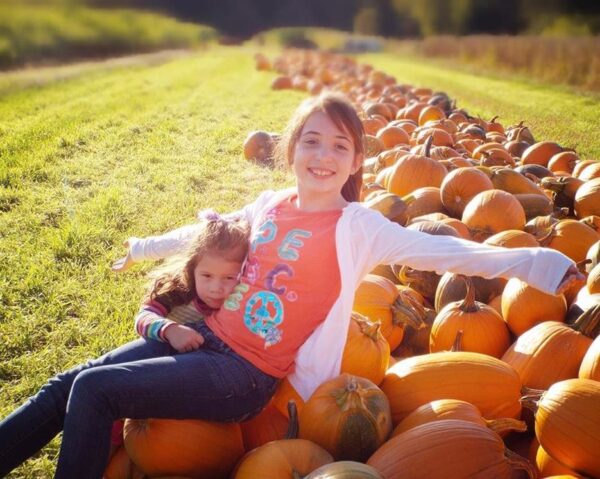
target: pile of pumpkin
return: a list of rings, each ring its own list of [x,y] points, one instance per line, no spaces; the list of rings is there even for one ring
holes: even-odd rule
[[[215,478],[443,478],[600,477],[600,162],[580,159],[576,153],[550,141],[536,142],[530,130],[522,124],[506,128],[494,119],[488,122],[457,109],[447,94],[396,83],[392,77],[348,58],[315,52],[289,51],[273,62],[258,54],[257,69],[276,69],[281,75],[274,80],[273,88],[293,88],[317,94],[325,87],[345,93],[356,105],[368,134],[362,202],[400,224],[432,234],[452,235],[505,248],[528,246],[555,248],[575,260],[588,278],[560,296],[547,295],[518,280],[490,279],[417,271],[404,265],[379,266],[358,287],[339,377],[323,383],[305,403],[285,379],[269,405],[255,419],[239,424],[220,424],[191,420],[126,420],[125,447],[115,453],[105,475],[106,479],[169,476]],[[278,137],[266,132],[253,132],[243,146],[247,158],[268,161]]]

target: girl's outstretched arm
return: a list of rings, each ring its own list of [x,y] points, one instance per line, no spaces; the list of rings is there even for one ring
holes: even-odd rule
[[[578,276],[574,262],[560,252],[547,248],[519,248],[509,249],[487,245],[448,236],[436,236],[405,228],[382,217],[376,217],[370,230],[370,248],[379,264],[401,264],[425,271],[436,271],[439,275],[447,271],[486,278],[499,277],[509,278],[516,277],[536,288],[549,294],[557,294],[567,288]]]
[[[185,249],[193,237],[198,233],[201,226],[199,223],[194,223],[157,236],[152,236],[144,238],[132,237],[125,241],[124,245],[127,249],[126,255],[116,260],[112,266],[113,271],[118,272],[123,272],[130,268],[134,263],[146,260],[154,260],[163,259],[178,253]],[[226,218],[244,218],[251,224],[257,208],[261,206],[270,196],[274,192],[263,192],[256,201],[239,210],[225,215]]]

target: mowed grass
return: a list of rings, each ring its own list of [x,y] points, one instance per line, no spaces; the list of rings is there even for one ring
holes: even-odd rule
[[[247,133],[254,129],[280,131],[303,95],[270,91],[271,74],[254,71],[251,51],[216,49],[192,56],[178,57],[155,64],[134,59],[131,66],[82,69],[67,80],[58,75],[60,69],[50,69],[44,86],[17,88],[18,79],[11,78],[9,95],[0,91],[0,307],[0,416],[5,416],[32,394],[51,376],[90,357],[95,357],[133,338],[132,320],[143,293],[148,264],[121,276],[110,271],[110,263],[125,252],[120,243],[130,236],[159,233],[194,221],[196,210],[211,207],[222,212],[234,210],[254,199],[262,190],[291,184],[287,174],[254,165],[243,159],[241,146]],[[51,477],[59,444],[56,440],[39,457],[22,467],[13,477]]]
[[[179,53],[139,56],[124,60],[27,71],[0,76],[0,296],[0,416],[8,414],[54,374],[134,338],[132,320],[144,290],[145,274],[153,265],[141,265],[121,276],[110,271],[110,263],[125,252],[120,243],[128,237],[156,234],[193,221],[197,210],[212,207],[223,213],[243,206],[265,188],[278,188],[293,183],[290,174],[250,164],[241,157],[241,145],[247,133],[255,128],[279,132],[304,94],[287,91],[272,92],[269,87],[273,74],[254,71],[251,49],[215,47],[200,53],[187,55]],[[398,80],[445,90],[458,99],[458,104],[486,118],[498,114],[505,123],[525,119],[540,139],[554,139],[572,147],[571,138],[588,138],[579,148],[591,155],[600,152],[599,140],[591,133],[598,129],[598,100],[549,89],[474,77],[385,55],[359,58],[396,76]],[[10,476],[26,478],[52,477],[59,441],[55,440],[39,455]],[[579,108],[570,115],[549,114],[552,105]]]
[[[600,159],[600,93],[577,93],[572,88],[546,85],[523,79],[517,81],[502,77],[489,77],[447,68],[430,60],[413,57],[409,58],[398,54],[386,53],[365,55],[360,59],[371,64],[376,68],[395,76],[398,82],[427,87],[444,91],[457,100],[457,107],[466,109],[471,114],[488,120],[499,114],[498,121],[505,126],[516,124],[523,120],[532,131],[537,141],[547,140],[557,142],[565,147],[573,148],[585,159]]]

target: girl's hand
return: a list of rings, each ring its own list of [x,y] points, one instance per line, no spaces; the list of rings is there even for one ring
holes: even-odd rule
[[[202,335],[193,329],[187,326],[179,324],[172,324],[166,327],[164,334],[165,338],[174,349],[181,353],[186,352],[190,352],[199,349],[204,342],[204,339]]]
[[[567,270],[560,283],[555,294],[558,295],[565,293],[575,282],[585,280],[585,276],[579,271],[575,265],[571,265]]]
[[[123,272],[129,269],[134,263],[130,253],[129,245],[129,241],[127,239],[123,244],[124,247],[127,248],[127,252],[126,256],[118,259],[113,263],[111,267],[112,271],[117,272]]]

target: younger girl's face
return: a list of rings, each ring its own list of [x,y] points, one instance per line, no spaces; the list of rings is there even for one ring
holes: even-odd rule
[[[238,282],[239,276],[242,266],[242,262],[228,260],[219,255],[204,254],[197,264],[194,270],[194,275],[196,291],[197,296],[207,305],[213,309],[217,309],[221,307],[224,301],[230,294]]]
[[[295,145],[294,150],[292,167],[296,177],[300,200],[307,197],[311,202],[317,201],[325,208],[332,208],[343,207],[345,203],[340,191],[350,175],[359,170],[361,158],[357,155],[352,136],[345,130],[341,130],[325,112],[317,111],[309,116]]]

